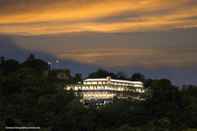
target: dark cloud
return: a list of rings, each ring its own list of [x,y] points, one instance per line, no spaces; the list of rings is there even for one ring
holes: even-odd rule
[[[16,43],[23,47],[37,50],[37,49],[49,51],[53,52],[52,50],[55,50],[60,53],[66,51],[71,50],[82,49],[88,49],[86,48],[92,49],[96,48],[97,49],[101,48],[102,49],[103,47],[108,49],[113,48],[153,48],[151,49],[158,48],[192,48],[196,49],[197,47],[197,28],[193,28],[189,29],[179,29],[167,31],[138,32],[116,33],[100,33],[92,32],[74,33],[70,33],[54,35],[32,36],[22,36],[16,37],[16,38],[18,42]],[[54,49],[54,45],[57,47]]]
[[[53,67],[58,68],[64,68],[66,67],[70,69],[75,73],[80,72],[86,75],[91,72],[96,70],[99,67],[95,65],[88,64],[84,64],[71,60],[65,60],[67,59],[60,60],[60,64],[55,64],[55,62],[58,58],[49,53],[40,52],[31,50],[26,50],[17,46],[12,38],[13,37],[4,36],[0,36],[0,56],[4,56],[7,58],[14,58],[19,60],[22,61],[31,53],[35,53],[37,57],[41,58],[47,61],[51,61],[53,63]],[[110,68],[102,67],[112,71],[117,72],[122,71],[126,73],[127,74],[138,72],[140,72],[146,75],[146,77],[151,78],[158,78],[156,79],[163,78],[167,78],[171,80],[175,84],[181,85],[184,84],[197,84],[197,79],[196,81],[197,75],[197,70],[195,67],[187,69],[178,69],[171,67],[166,68],[148,69],[141,67],[132,67],[124,66],[126,67],[116,68]]]
[[[56,61],[56,60],[60,59],[58,58],[52,54],[46,52],[42,52],[34,50],[29,50],[22,48],[16,44],[12,37],[3,35],[0,35],[0,56],[4,56],[7,59],[16,59],[20,61],[20,62],[24,61],[32,52],[37,58],[40,58],[48,62],[52,63],[51,67],[52,66],[54,68],[67,68],[71,69],[73,73],[79,73],[81,72],[85,74],[88,72],[95,70],[99,67],[95,65],[83,64],[79,62],[71,60],[72,59],[63,59],[59,61],[61,62],[57,64]]]

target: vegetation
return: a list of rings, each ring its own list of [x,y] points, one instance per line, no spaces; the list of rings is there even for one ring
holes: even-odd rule
[[[99,108],[93,107],[86,108],[80,103],[79,98],[75,96],[73,92],[68,92],[64,90],[65,84],[75,83],[82,80],[82,75],[78,74],[72,75],[68,69],[63,70],[61,71],[65,74],[55,77],[61,70],[52,70],[47,63],[30,55],[24,63],[19,63],[18,61],[10,59],[0,58],[0,130],[3,131],[5,126],[40,126],[42,131],[120,131],[193,131],[197,130],[197,87],[192,85],[185,86],[182,88],[174,86],[169,80],[165,79],[156,80],[146,79],[141,73],[136,73],[131,76],[126,76],[122,73],[113,73],[100,69],[92,73],[88,77],[94,78],[101,77],[105,77],[109,75],[114,78],[118,78],[132,80],[139,80],[144,82],[147,89],[146,96],[146,101],[121,100],[115,99],[113,103]]]

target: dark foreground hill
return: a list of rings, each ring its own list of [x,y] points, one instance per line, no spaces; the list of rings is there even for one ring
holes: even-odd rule
[[[120,100],[114,99],[113,104],[103,106],[98,108],[93,106],[88,108],[83,106],[73,92],[66,92],[63,87],[67,84],[75,83],[82,79],[80,74],[72,75],[70,71],[67,69],[62,70],[66,77],[60,79],[54,76],[56,71],[51,69],[47,62],[37,59],[32,55],[27,58],[27,60],[21,63],[15,60],[10,59],[8,60],[2,57],[0,61],[0,130],[5,130],[6,126],[11,127],[15,126],[19,127],[23,126],[32,127],[41,127],[41,131],[191,131],[197,130],[197,86],[185,86],[182,88],[174,86],[169,80],[165,79],[156,80],[150,79],[146,79],[141,73],[134,74],[130,77],[127,77],[120,73],[114,73],[103,70],[99,70],[90,74],[89,77],[103,77],[110,74],[112,76],[116,78],[136,80],[140,80],[144,82],[147,89],[146,101]]]

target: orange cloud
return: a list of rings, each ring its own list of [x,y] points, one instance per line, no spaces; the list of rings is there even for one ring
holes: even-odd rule
[[[23,0],[23,7],[19,4],[15,3],[17,5],[15,8],[13,7],[8,11],[8,7],[3,9],[4,14],[0,13],[0,29],[1,27],[0,33],[9,34],[35,35],[50,34],[64,33],[77,32],[92,31],[97,32],[131,32],[135,31],[158,30],[180,28],[191,28],[197,26],[197,19],[194,18],[197,17],[197,4],[189,2],[185,0],[140,0],[142,1],[136,0],[94,0],[90,1],[64,0],[57,0],[56,2],[49,0],[45,3],[35,5],[31,0],[30,6],[24,6],[26,2]],[[113,17],[117,17],[118,21],[106,22]],[[121,15],[128,14],[127,19],[121,19]],[[135,17],[131,14],[135,14],[139,17]]]

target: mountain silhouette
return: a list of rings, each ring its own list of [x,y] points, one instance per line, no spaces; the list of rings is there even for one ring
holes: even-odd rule
[[[16,45],[16,44],[12,38],[4,36],[0,36],[0,56],[4,56],[6,58],[16,59],[20,61],[23,61],[32,53],[38,58],[42,59],[48,62],[52,63],[52,68],[69,68],[72,72],[76,73],[80,72],[84,74],[84,73],[86,74],[88,72],[93,71],[98,68],[98,66],[89,64],[85,64],[71,60],[67,59],[62,59],[60,60],[55,56],[49,53],[43,52],[35,51],[24,49]],[[57,63],[56,61],[58,60],[59,62]]]

